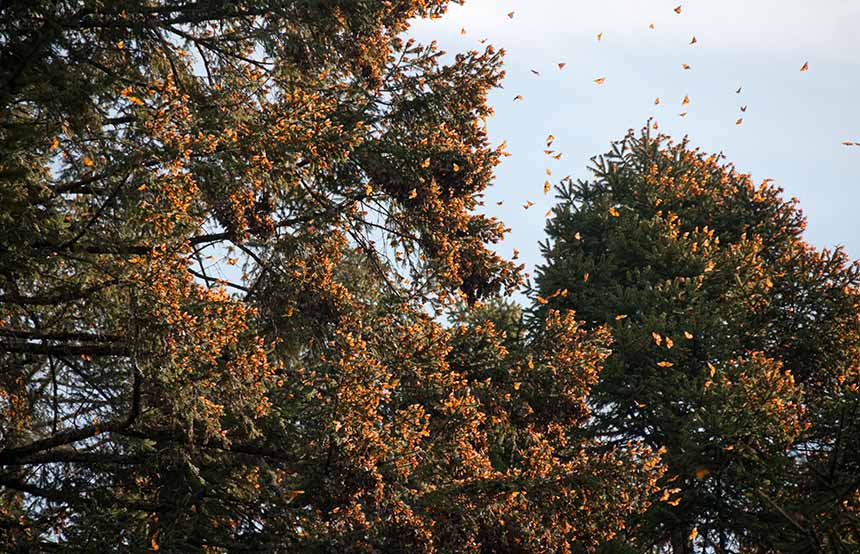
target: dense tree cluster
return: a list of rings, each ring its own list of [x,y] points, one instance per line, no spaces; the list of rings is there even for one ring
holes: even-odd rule
[[[860,268],[841,251],[815,250],[800,238],[806,224],[794,201],[782,201],[779,190],[766,181],[758,185],[719,158],[650,134],[648,127],[639,135],[632,133],[594,161],[593,180],[562,183],[556,216],[547,226],[549,240],[543,246],[546,261],[537,275],[535,325],[550,311],[574,306],[587,328],[609,326],[615,343],[593,395],[595,415],[590,431],[613,442],[637,439],[666,448],[666,482],[681,490],[678,504],[657,503],[646,515],[635,551],[666,543],[673,552],[854,552],[860,545],[860,425]]]
[[[4,551],[384,552],[553,551],[591,549],[624,531],[626,518],[658,500],[659,459],[652,450],[632,443],[621,449],[581,435],[579,428],[590,417],[587,396],[609,351],[608,330],[584,331],[572,313],[549,312],[538,334],[523,333],[510,306],[472,314],[476,302],[519,284],[519,269],[487,249],[505,232],[501,223],[478,213],[481,196],[505,150],[488,144],[486,93],[501,80],[501,51],[462,52],[445,62],[435,44],[419,45],[401,37],[411,18],[441,16],[445,1],[152,1],[38,0],[6,3],[0,9],[0,441],[0,548]],[[467,310],[460,322],[443,325],[437,315],[455,305]]]
[[[563,184],[532,299],[526,311],[503,297],[522,284],[521,268],[492,252],[506,231],[503,223],[481,214],[482,194],[506,151],[486,137],[487,95],[502,79],[502,52],[491,47],[452,55],[404,38],[411,19],[444,15],[446,0],[33,0],[0,4],[0,549],[4,552],[673,552],[853,552],[860,543],[860,433],[857,410],[860,399],[860,270],[839,251],[817,251],[802,241],[802,214],[773,187],[755,185],[719,160],[659,137],[630,135],[597,162],[593,181]]]

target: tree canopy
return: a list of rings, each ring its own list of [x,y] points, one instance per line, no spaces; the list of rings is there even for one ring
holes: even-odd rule
[[[539,334],[526,334],[509,305],[473,312],[480,301],[520,284],[519,268],[488,249],[504,235],[504,225],[479,213],[480,199],[505,151],[486,138],[487,94],[502,79],[502,52],[489,47],[443,59],[443,51],[402,38],[411,18],[442,16],[445,1],[48,1],[5,3],[0,10],[0,544],[5,551],[334,552],[530,552],[588,550],[625,533],[627,517],[660,500],[658,450],[631,443],[620,449],[578,432],[591,413],[586,398],[610,350],[606,328],[585,331],[572,312],[547,312]],[[444,326],[435,315],[456,305],[467,310],[461,321]]]
[[[650,126],[613,145],[611,152],[594,159],[593,180],[563,182],[543,252],[546,260],[536,276],[534,320],[537,325],[548,311],[575,307],[586,328],[610,326],[615,345],[593,393],[595,416],[589,432],[615,442],[637,439],[666,448],[666,483],[680,489],[679,503],[656,503],[646,516],[638,549],[664,544],[674,552],[851,552],[860,544],[860,513],[857,458],[860,354],[860,269],[840,251],[817,250],[801,240],[805,222],[795,202],[781,199],[781,190],[765,181],[758,185],[718,157],[651,133]]]
[[[508,229],[482,212],[483,195],[507,151],[487,138],[488,95],[502,81],[504,52],[491,47],[451,54],[405,37],[413,19],[443,17],[445,0],[51,0],[0,5],[0,550],[11,552],[485,552],[726,553],[855,552],[860,540],[860,268],[840,250],[817,250],[803,241],[803,214],[770,183],[756,184],[722,160],[645,130],[631,133],[595,162],[591,181],[562,182],[529,307],[505,297],[523,284],[522,268],[494,251]]]

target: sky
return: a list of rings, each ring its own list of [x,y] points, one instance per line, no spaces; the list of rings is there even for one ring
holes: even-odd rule
[[[443,19],[417,21],[409,33],[424,43],[434,39],[449,53],[481,48],[480,39],[505,50],[506,79],[489,99],[496,113],[487,126],[494,145],[506,140],[511,154],[497,169],[495,184],[487,190],[485,212],[503,220],[512,230],[497,250],[508,258],[516,248],[529,273],[541,260],[537,242],[544,238],[545,214],[556,200],[542,191],[548,167],[554,184],[564,176],[587,179],[589,159],[608,150],[611,141],[621,139],[630,128],[639,129],[653,116],[663,132],[678,140],[687,135],[692,143],[707,152],[723,152],[739,171],[751,174],[756,183],[768,177],[785,190],[785,198],[797,197],[808,222],[805,238],[820,249],[843,245],[851,258],[860,259],[860,146],[843,146],[842,142],[860,140],[860,0],[467,0],[464,6],[453,5]],[[552,148],[564,154],[558,162],[543,154],[549,133],[556,137]],[[536,204],[528,209],[522,207],[529,199]],[[680,106],[686,94],[690,105]],[[592,81],[604,76],[602,86]],[[808,62],[808,71],[799,71]]]

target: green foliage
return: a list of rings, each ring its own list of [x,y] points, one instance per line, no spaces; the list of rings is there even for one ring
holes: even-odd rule
[[[860,269],[840,251],[816,251],[801,240],[805,222],[794,203],[780,199],[780,190],[765,183],[758,186],[719,159],[646,131],[639,135],[631,134],[594,162],[592,181],[561,183],[556,216],[547,225],[549,240],[541,246],[547,262],[537,270],[533,319],[539,323],[550,309],[574,308],[590,327],[610,325],[615,347],[594,390],[595,416],[591,432],[617,442],[640,438],[655,447],[666,447],[667,485],[680,488],[680,501],[655,505],[640,525],[638,549],[667,545],[673,552],[745,550],[751,552],[849,552],[858,545],[857,464],[856,452],[858,392],[858,361],[860,357]]]

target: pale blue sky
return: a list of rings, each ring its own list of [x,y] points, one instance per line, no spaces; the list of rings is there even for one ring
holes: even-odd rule
[[[584,178],[589,158],[608,149],[609,142],[622,137],[629,128],[639,129],[651,115],[656,118],[662,131],[678,138],[689,134],[692,144],[710,152],[723,151],[740,171],[751,173],[756,181],[773,177],[788,197],[797,196],[809,222],[806,238],[818,247],[844,245],[850,256],[860,259],[860,147],[843,147],[842,140],[860,140],[860,0],[568,0],[467,0],[465,7],[454,5],[441,20],[417,22],[411,33],[422,41],[437,39],[442,49],[452,52],[480,47],[481,38],[507,51],[505,87],[489,97],[497,113],[488,125],[494,144],[506,139],[512,155],[498,168],[496,182],[487,193],[486,211],[502,219],[513,230],[498,251],[509,257],[515,247],[529,270],[541,260],[536,243],[544,237],[545,214],[555,200],[542,192],[546,168],[552,168],[552,183],[566,175]],[[548,133],[556,137],[553,148],[564,153],[558,162],[543,154]],[[598,76],[607,78],[603,86],[592,83]],[[690,104],[682,109],[681,100],[689,94]],[[536,204],[526,211],[522,206],[529,199]],[[672,10],[679,3],[683,7],[680,16]],[[800,73],[801,66],[808,61],[809,71]],[[562,71],[557,68],[559,61],[568,63]],[[523,95],[523,101],[512,102],[515,95]],[[747,113],[740,113],[739,106],[748,105]],[[734,124],[743,115],[743,125]]]

